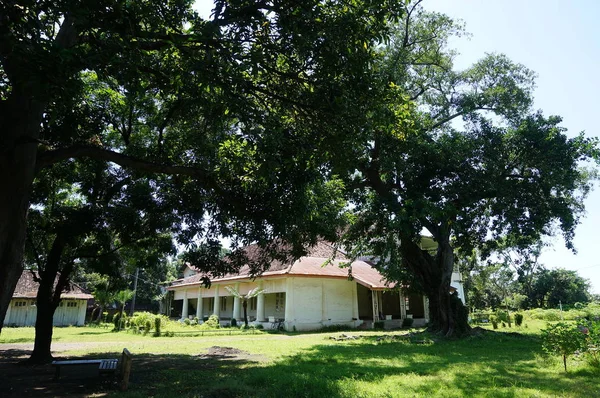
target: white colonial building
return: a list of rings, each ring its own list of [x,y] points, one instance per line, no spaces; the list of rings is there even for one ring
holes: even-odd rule
[[[428,303],[425,297],[413,294],[405,295],[384,279],[381,274],[366,261],[353,261],[350,268],[342,265],[348,261],[344,254],[334,249],[331,245],[321,242],[311,249],[309,254],[290,264],[275,263],[259,277],[252,279],[245,267],[239,273],[212,279],[210,288],[205,288],[202,283],[202,274],[195,268],[188,265],[184,271],[184,278],[175,281],[168,289],[174,292],[174,299],[182,319],[196,317],[200,320],[212,314],[218,315],[222,323],[227,323],[233,318],[240,322],[243,317],[241,300],[230,295],[224,286],[232,286],[243,295],[257,287],[265,291],[250,301],[247,307],[249,320],[255,324],[261,323],[266,328],[281,323],[286,330],[312,330],[331,325],[339,325],[372,327],[374,321],[383,320],[386,328],[400,327],[404,318],[413,318],[415,326],[428,322]],[[453,285],[465,302],[459,275],[453,275]]]

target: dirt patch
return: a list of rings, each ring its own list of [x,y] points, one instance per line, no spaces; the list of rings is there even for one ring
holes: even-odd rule
[[[209,359],[235,360],[239,360],[257,362],[263,362],[269,360],[262,355],[252,354],[246,351],[241,350],[231,347],[227,347],[213,346],[208,349],[206,354],[200,354],[199,357]]]

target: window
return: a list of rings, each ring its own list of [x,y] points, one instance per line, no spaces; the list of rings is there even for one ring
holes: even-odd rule
[[[221,297],[221,311],[226,311],[227,309],[227,297]]]
[[[15,307],[22,307],[27,306],[27,302],[25,301],[16,301],[14,304]]]
[[[275,311],[279,311],[278,312],[286,310],[285,309],[285,293],[276,293],[275,300],[276,298],[275,307]]]
[[[67,307],[77,307],[77,302],[73,301],[69,302],[67,302]]]
[[[250,310],[256,310],[257,308],[257,297],[254,297],[250,299]]]

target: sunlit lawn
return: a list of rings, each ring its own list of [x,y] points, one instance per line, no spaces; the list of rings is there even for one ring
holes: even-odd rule
[[[384,334],[399,336],[408,332],[361,331],[346,334],[364,337],[354,340],[336,341],[329,338],[342,333],[286,334],[255,333],[241,335],[154,337],[121,332],[115,333],[103,328],[55,328],[55,343],[99,342],[55,353],[59,356],[85,356],[114,355],[126,346],[135,356],[130,390],[125,393],[114,391],[111,395],[129,397],[403,397],[461,397],[474,396],[497,397],[600,397],[600,375],[580,359],[569,360],[570,371],[565,375],[558,358],[547,358],[542,355],[537,334],[546,322],[534,321],[521,328],[500,328],[497,333],[488,333],[457,341],[437,340],[418,332],[412,337],[381,338]],[[232,347],[256,355],[256,359],[222,360],[203,356],[211,346]],[[28,328],[6,328],[0,336],[0,343],[31,340],[34,332]]]

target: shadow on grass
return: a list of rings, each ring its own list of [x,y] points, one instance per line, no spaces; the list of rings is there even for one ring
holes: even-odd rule
[[[533,337],[490,333],[462,340],[433,342],[424,335],[415,335],[411,338],[367,337],[358,340],[334,341],[327,340],[299,353],[275,362],[262,362],[256,358],[233,355],[208,356],[203,352],[191,352],[187,355],[135,355],[129,391],[124,393],[90,382],[87,392],[97,388],[96,392],[123,397],[306,397],[405,396],[487,396],[492,397],[545,396],[596,396],[599,386],[596,376],[584,372],[561,374],[546,370],[538,359],[540,343]],[[41,376],[38,385],[48,380],[48,374]],[[37,396],[24,394],[15,396]]]

